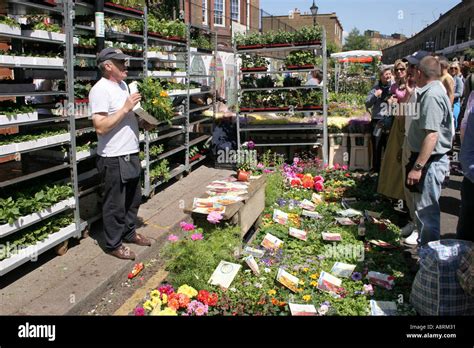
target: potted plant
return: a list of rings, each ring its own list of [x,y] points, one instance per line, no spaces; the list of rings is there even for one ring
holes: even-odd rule
[[[252,169],[256,167],[257,157],[256,150],[254,150],[256,144],[252,141],[249,141],[243,144],[242,144],[241,148],[238,153],[237,164],[237,181],[249,181],[252,174]]]
[[[288,70],[305,69],[314,69],[315,58],[313,53],[309,51],[293,51],[286,57],[285,61],[285,65]]]
[[[258,56],[253,56],[245,55],[243,56],[242,57],[242,66],[241,71],[244,72],[263,71],[267,71],[269,62],[266,58]]]
[[[248,35],[240,34],[241,33],[235,35],[235,41],[237,48],[242,50],[245,49],[251,50],[249,49],[257,49],[262,48],[264,47],[263,42],[263,37],[259,32],[255,32]]]
[[[320,26],[312,27],[314,26],[307,26],[301,28],[294,33],[293,40],[295,46],[314,45],[321,44],[322,32]]]
[[[117,0],[113,0],[104,3],[104,6],[113,8],[127,12],[142,15],[145,13],[141,10],[137,9],[137,8],[141,8],[144,6],[143,1],[139,0],[129,0],[123,1]],[[126,4],[127,5],[121,5],[122,2]]]
[[[0,16],[0,32],[3,33],[8,34],[21,35],[21,33],[20,24],[12,18],[11,18],[7,16]]]

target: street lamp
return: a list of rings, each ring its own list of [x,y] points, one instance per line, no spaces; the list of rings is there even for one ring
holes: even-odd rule
[[[314,0],[313,1],[313,3],[311,7],[310,8],[313,18],[313,26],[316,26],[316,18],[318,10],[318,5],[317,7]]]

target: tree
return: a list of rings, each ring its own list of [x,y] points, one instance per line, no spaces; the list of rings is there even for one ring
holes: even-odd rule
[[[356,28],[354,28],[349,34],[347,38],[344,47],[345,52],[346,51],[357,50],[369,50],[371,46],[369,40],[367,36],[361,34],[360,31]]]

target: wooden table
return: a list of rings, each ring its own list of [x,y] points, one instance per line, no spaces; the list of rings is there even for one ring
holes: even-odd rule
[[[265,198],[266,176],[262,175],[259,179],[251,180],[245,200],[226,206],[226,210],[223,216],[223,221],[229,222],[240,227],[241,231],[241,236],[243,237],[257,221],[261,215],[265,207]],[[207,216],[203,214],[193,213],[192,206],[187,206],[184,210],[185,213],[190,214],[195,222],[207,217]],[[207,193],[198,198],[208,198]]]

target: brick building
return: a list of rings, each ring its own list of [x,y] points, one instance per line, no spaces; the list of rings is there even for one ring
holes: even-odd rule
[[[260,19],[260,0],[184,0],[185,17],[185,21],[194,25],[206,27],[216,31],[218,35],[218,45],[222,48],[226,47],[231,48],[232,26],[238,24],[239,27],[243,27],[251,31],[259,29]]]
[[[398,44],[408,39],[402,34],[397,33],[390,35],[384,35],[377,31],[369,30],[364,31],[364,35],[368,37],[370,42],[372,50],[382,50]]]
[[[425,50],[435,52],[446,56],[452,58],[457,56],[462,57],[464,51],[470,48],[474,48],[474,0],[464,0],[449,11],[439,17],[439,19],[424,29],[414,36],[399,44],[383,50],[383,63],[392,63],[398,58],[406,56],[420,50]]]
[[[275,23],[279,21],[297,29],[304,26],[313,26],[313,16],[309,13],[301,13],[300,9],[292,10],[288,16],[266,16],[262,17],[262,31],[264,32],[277,29],[275,27]],[[340,49],[342,48],[343,38],[343,27],[335,12],[327,14],[318,14],[316,17],[317,23],[325,27],[328,41],[332,42]]]

